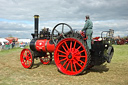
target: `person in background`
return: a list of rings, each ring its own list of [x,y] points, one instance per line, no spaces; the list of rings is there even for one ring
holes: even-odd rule
[[[1,41],[0,43],[0,47],[2,45]]]
[[[0,52],[2,49],[2,43],[0,41]]]

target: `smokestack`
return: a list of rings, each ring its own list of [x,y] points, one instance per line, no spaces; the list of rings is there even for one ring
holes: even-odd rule
[[[35,25],[35,38],[38,38],[38,27],[39,15],[34,15]]]

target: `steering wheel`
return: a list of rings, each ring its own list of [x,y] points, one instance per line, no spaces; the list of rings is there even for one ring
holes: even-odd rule
[[[60,38],[66,38],[66,34],[69,32],[73,33],[73,31],[71,27],[72,26],[67,25],[69,24],[64,23],[60,23],[58,24],[53,28],[51,38],[53,42],[55,45],[56,46]]]

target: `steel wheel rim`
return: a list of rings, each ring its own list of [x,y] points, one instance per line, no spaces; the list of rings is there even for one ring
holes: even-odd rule
[[[51,60],[52,55],[51,57],[50,53],[46,53],[46,55],[42,57],[40,57],[40,62],[41,60],[42,64],[49,64]]]
[[[23,49],[20,56],[21,63],[24,68],[29,68],[31,66],[32,62],[32,55],[29,49]]]
[[[87,65],[86,66],[87,62],[87,55],[86,50],[84,46],[83,44],[82,46],[82,43],[76,39],[72,38],[67,38],[63,40],[58,43],[55,50],[54,57],[55,62],[59,70],[65,74],[70,75],[77,75],[84,71],[84,70]]]

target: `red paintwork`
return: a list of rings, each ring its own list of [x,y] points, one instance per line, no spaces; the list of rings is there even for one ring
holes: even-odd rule
[[[80,32],[80,34],[84,37],[85,37],[85,33],[84,32]]]
[[[85,39],[85,33],[84,32],[80,32],[80,33],[84,38],[85,41],[86,39],[87,41],[88,37],[87,35]]]
[[[93,38],[93,39],[97,40],[101,37],[97,37]]]
[[[43,40],[37,40],[36,43],[35,47],[36,45],[36,50],[39,51],[43,50],[41,51],[45,52],[54,52],[55,46],[54,44],[50,44],[49,42],[50,40],[45,39]]]
[[[64,73],[64,74],[71,75],[77,75],[79,74],[84,70],[87,65],[87,59],[88,59],[86,50],[83,44],[76,39],[72,38],[68,38],[64,39],[58,43],[55,49],[54,54],[54,60],[56,64],[56,65],[60,71]],[[68,57],[71,55],[73,57]]]
[[[92,39],[94,40],[92,41],[102,41],[98,39],[101,37],[96,37]]]
[[[32,60],[32,55],[29,49],[23,49],[21,52],[20,57],[21,63],[24,68],[29,68],[31,65],[33,61]]]

